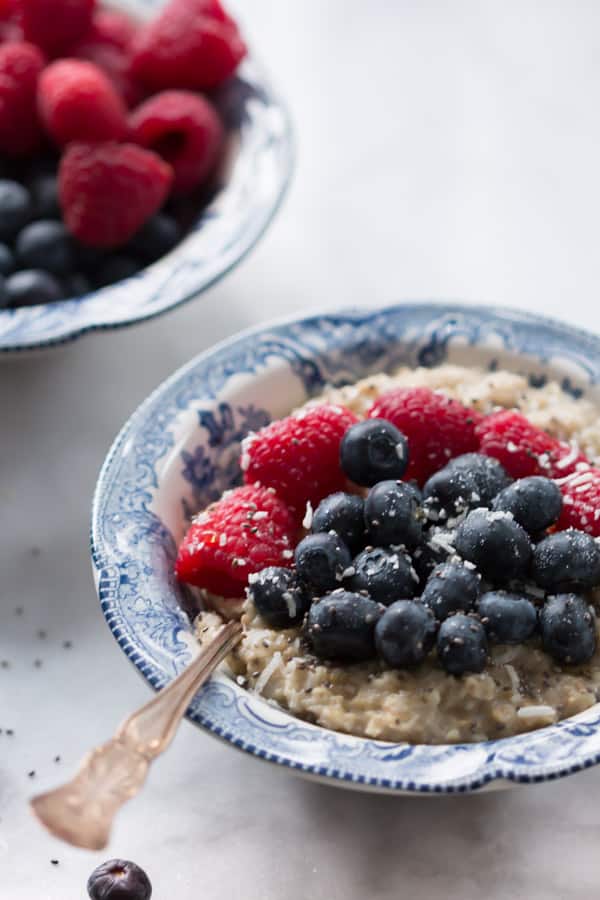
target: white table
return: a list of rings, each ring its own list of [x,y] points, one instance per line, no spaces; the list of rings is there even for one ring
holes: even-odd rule
[[[299,148],[298,171],[287,204],[262,244],[239,269],[199,300],[151,324],[85,339],[62,349],[0,362],[0,660],[0,729],[0,900],[81,900],[93,866],[111,855],[130,857],[148,869],[158,899],[250,900],[477,899],[582,900],[597,895],[600,872],[600,771],[596,769],[556,784],[468,798],[396,799],[355,794],[307,783],[227,748],[185,722],[169,754],[156,764],[145,792],[120,815],[109,851],[96,855],[54,842],[31,819],[25,803],[32,791],[51,786],[70,774],[86,749],[108,736],[123,716],[150,695],[102,623],[87,558],[89,507],[97,472],[114,434],[134,407],[173,369],[212,343],[261,319],[335,303],[364,304],[410,298],[447,297],[500,303],[565,317],[587,328],[600,328],[596,302],[600,273],[597,212],[600,207],[600,6],[589,4],[488,3],[312,0],[237,2],[249,33],[278,79],[295,115]]]

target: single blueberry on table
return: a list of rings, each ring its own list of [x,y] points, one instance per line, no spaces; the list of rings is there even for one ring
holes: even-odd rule
[[[527,573],[531,557],[531,542],[525,530],[515,521],[510,513],[491,511],[487,509],[478,509],[469,513],[466,519],[458,527],[455,540],[456,552],[464,559],[473,563],[484,578],[495,584],[501,584],[514,579],[523,578]]]
[[[437,631],[437,623],[431,610],[418,600],[400,599],[387,608],[377,623],[375,630],[375,639],[377,651],[387,665],[396,668],[415,666],[423,661],[434,645]]]
[[[422,520],[422,509],[417,498],[417,494],[412,486],[403,482],[387,480],[380,482],[371,488],[365,502],[365,519],[369,540],[372,544],[381,546],[403,545],[411,549],[420,543],[423,535]]]
[[[540,476],[530,476],[518,480],[502,490],[494,499],[492,505],[492,510],[510,512],[518,523],[531,535],[536,535],[553,525],[559,518],[562,508],[562,497],[559,487],[551,479]]]
[[[383,480],[402,478],[408,464],[409,455],[407,438],[394,425],[386,420],[373,418],[364,420],[353,425],[346,431],[340,446],[340,462],[343,470],[350,480],[360,485],[372,486]]]
[[[39,220],[28,225],[20,232],[15,245],[17,258],[24,268],[35,269],[42,269],[58,276],[65,275],[72,270],[74,263],[74,256],[71,237],[64,225],[60,222],[49,220]]]
[[[31,197],[26,188],[18,182],[6,179],[0,179],[0,240],[12,240],[30,219],[33,214]]]
[[[305,587],[300,583],[295,572],[289,569],[280,567],[268,567],[249,577],[248,597],[254,604],[258,612],[268,625],[276,629],[290,628],[302,621],[310,605],[310,600]]]
[[[307,617],[306,635],[316,656],[323,659],[337,659],[349,662],[367,660],[375,657],[375,626],[381,615],[383,608],[373,600],[362,595],[339,589],[312,604]]]
[[[30,306],[55,302],[64,297],[64,290],[56,278],[49,273],[41,270],[22,270],[11,275],[6,279],[5,286],[9,306],[14,307]]]
[[[592,607],[583,597],[572,593],[550,596],[541,610],[539,617],[543,648],[557,662],[575,665],[585,663],[591,659],[596,649],[596,618]]]
[[[501,590],[487,592],[481,595],[478,605],[478,612],[490,642],[508,644],[518,644],[530,639],[537,629],[537,611],[533,603],[526,596]]]
[[[115,254],[110,256],[98,266],[98,267],[93,273],[93,280],[96,287],[102,287],[107,286],[134,276],[140,270],[141,266],[138,260],[128,256]]]
[[[340,492],[330,495],[322,500],[312,516],[311,531],[315,533],[334,531],[344,542],[352,553],[356,553],[364,544],[365,533],[364,510],[364,501],[362,497],[356,495]]]
[[[0,274],[6,276],[10,275],[16,268],[16,262],[12,251],[9,246],[3,243],[0,243]]]
[[[88,893],[91,900],[150,900],[152,893],[152,887],[149,879],[144,870],[131,861],[119,859],[114,859],[106,862],[97,867],[91,875],[87,884]]]
[[[593,537],[584,532],[574,529],[555,533],[545,538],[534,548],[532,564],[532,574],[535,581],[542,588],[555,591],[568,591],[572,589],[590,589],[600,585],[600,547]]]
[[[172,217],[163,213],[159,213],[145,223],[140,230],[131,240],[128,246],[128,250],[131,254],[147,263],[151,263],[159,259],[168,253],[178,244],[182,236],[181,229],[177,221]]]
[[[421,598],[422,602],[431,609],[437,620],[442,621],[455,612],[468,612],[474,608],[480,589],[481,578],[475,569],[460,561],[449,561],[436,567],[429,577]]]
[[[442,666],[448,674],[459,675],[467,673],[479,673],[484,669],[487,659],[488,648],[486,633],[484,627],[480,621],[471,615],[457,613],[447,618],[440,626],[437,639],[437,655]]]
[[[295,562],[298,574],[302,580],[316,596],[339,587],[344,576],[344,572],[351,566],[351,556],[347,547],[335,533],[317,533],[307,535],[297,546],[295,552]]]
[[[489,507],[496,495],[510,483],[511,479],[498,461],[482,454],[468,453],[452,459],[446,466],[430,477],[424,486],[423,495],[433,506],[445,510],[448,516],[476,508]]]
[[[407,554],[398,549],[378,547],[366,549],[356,556],[352,563],[354,573],[347,581],[348,588],[354,592],[365,591],[375,600],[387,606],[397,600],[412,597],[416,594],[418,586],[418,577]]]

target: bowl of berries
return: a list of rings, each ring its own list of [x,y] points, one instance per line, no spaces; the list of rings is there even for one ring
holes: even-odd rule
[[[557,322],[502,309],[407,303],[375,310],[327,313],[246,332],[198,357],[160,386],[126,423],[103,466],[95,494],[92,524],[93,564],[102,610],[120,647],[156,690],[169,681],[227,619],[240,618],[244,636],[223,666],[196,697],[188,714],[200,727],[251,754],[331,784],[394,793],[454,793],[554,779],[600,762],[600,649],[597,612],[600,607],[600,340]]]
[[[238,26],[217,0],[138,0],[107,6],[93,0],[11,0],[0,5],[0,351],[22,350],[64,342],[91,330],[118,327],[158,315],[198,295],[227,272],[252,248],[272,219],[284,195],[293,168],[293,142],[288,114],[256,59],[248,51]]]

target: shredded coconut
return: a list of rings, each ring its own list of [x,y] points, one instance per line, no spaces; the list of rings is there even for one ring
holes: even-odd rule
[[[303,519],[302,524],[305,529],[310,529],[312,525],[313,515],[313,509],[310,501],[307,501],[305,514]]]
[[[282,596],[287,606],[290,619],[294,619],[296,615],[297,611],[297,606],[295,598],[293,592],[289,591],[284,591]]]
[[[522,707],[518,709],[517,716],[522,719],[541,718],[556,717],[556,711],[553,707],[546,705],[531,705],[533,706]]]
[[[224,547],[227,543],[227,536],[224,532],[220,534],[219,541],[219,545],[220,547]]]
[[[282,659],[280,651],[276,651],[258,678],[254,687],[255,693],[260,694],[264,689],[270,679],[276,671],[281,665]]]

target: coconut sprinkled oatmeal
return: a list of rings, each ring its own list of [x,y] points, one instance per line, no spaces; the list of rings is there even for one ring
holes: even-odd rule
[[[201,643],[210,639],[224,618],[241,610],[245,636],[227,661],[238,682],[301,718],[335,730],[381,740],[438,743],[492,739],[548,725],[589,708],[600,698],[600,658],[594,609],[600,600],[600,469],[600,434],[596,408],[586,400],[569,396],[554,382],[535,389],[520,375],[447,366],[377,375],[340,389],[328,390],[302,407],[302,418],[285,419],[250,437],[243,448],[246,494],[227,493],[228,515],[215,503],[193,524],[181,548],[177,566],[178,578],[205,589],[212,609],[199,614],[195,631]]]

